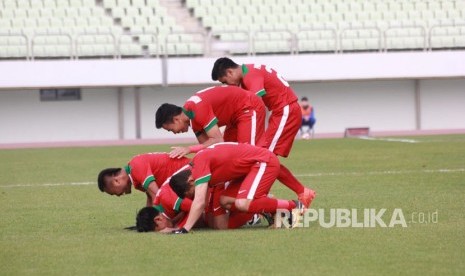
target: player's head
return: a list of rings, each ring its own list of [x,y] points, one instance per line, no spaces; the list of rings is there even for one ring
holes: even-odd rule
[[[223,57],[216,60],[213,67],[211,76],[213,81],[219,81],[224,84],[239,86],[241,82],[242,78],[242,71],[240,66],[230,59],[226,57]]]
[[[122,168],[108,168],[103,170],[99,173],[98,178],[97,184],[100,191],[105,192],[111,195],[115,195],[119,196],[131,193],[131,184],[130,180],[128,176]]]
[[[172,222],[157,209],[153,207],[145,207],[138,211],[136,218],[136,227],[138,232],[145,232],[160,231],[168,227],[172,229],[173,225]]]
[[[171,177],[169,184],[172,189],[176,194],[178,197],[183,198],[191,198],[191,200],[194,196],[194,189],[195,191],[194,183],[191,172],[191,170],[185,170],[178,173]]]
[[[187,132],[189,127],[189,121],[187,117],[183,112],[182,108],[178,106],[167,103],[163,103],[157,110],[155,116],[155,124],[157,129],[163,128],[164,129],[172,132],[176,134],[179,133]]]

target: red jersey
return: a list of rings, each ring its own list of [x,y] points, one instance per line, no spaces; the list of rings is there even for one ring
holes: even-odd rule
[[[173,191],[168,182],[165,182],[158,191],[153,203],[156,208],[160,211],[164,213],[169,219],[174,219],[177,214],[182,211],[188,213],[192,204],[192,200],[187,198],[182,199],[178,197],[176,193]]]
[[[190,97],[183,106],[183,111],[191,120],[191,127],[198,137],[202,131],[209,131],[214,125],[223,126],[234,126],[236,120],[246,113],[250,113],[255,108],[251,101],[254,95],[243,89],[235,86],[225,86],[216,86],[207,88],[197,92],[194,96]]]
[[[185,157],[178,159],[170,158],[168,153],[162,153],[157,152],[153,153],[148,153],[134,156],[124,168],[129,176],[131,182],[136,189],[145,192],[152,181],[156,181],[158,188],[171,176],[182,167],[190,162],[190,159]]]
[[[271,159],[278,159],[272,152],[265,148],[256,147],[248,144],[243,144],[228,142],[223,143],[218,143],[210,146],[197,153],[192,160],[192,176],[194,179],[196,185],[207,183],[211,186],[224,182],[245,177],[250,171],[252,166],[256,165],[259,162],[267,162]]]
[[[267,108],[271,111],[280,109],[285,106],[298,100],[298,99],[288,82],[283,79],[283,77],[274,70],[267,66],[259,64],[243,64],[242,69],[243,77],[241,85],[243,88],[254,93],[259,96],[261,96]]]

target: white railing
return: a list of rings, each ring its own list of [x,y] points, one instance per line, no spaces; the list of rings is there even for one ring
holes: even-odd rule
[[[16,36],[21,38],[14,45],[26,48],[25,54],[8,57],[8,54],[0,53],[0,59],[22,59],[33,60],[39,58],[58,58],[77,59],[93,55],[85,55],[82,51],[82,47],[89,46],[107,45],[111,49],[103,53],[96,53],[96,57],[105,57],[117,59],[132,56],[152,57],[185,56],[195,55],[208,56],[214,55],[219,52],[232,55],[240,54],[245,55],[253,55],[265,53],[280,53],[297,54],[305,52],[326,52],[341,53],[349,51],[375,51],[384,52],[392,50],[411,50],[432,51],[438,48],[465,48],[461,39],[452,39],[458,43],[436,47],[434,39],[445,35],[434,31],[443,28],[465,28],[465,23],[451,25],[435,25],[428,28],[414,25],[404,26],[392,26],[382,30],[377,27],[351,27],[340,29],[326,27],[320,28],[303,28],[294,33],[288,30],[232,31],[200,33],[196,32],[178,32],[167,34],[162,36],[155,33],[126,33],[117,35],[109,32],[100,32],[96,33],[86,32],[73,35],[66,33],[35,33],[31,36],[21,33],[0,33],[0,39],[7,40]],[[189,42],[183,41],[174,41],[170,38],[183,35],[198,36],[198,39],[192,42],[199,44],[195,53],[181,49],[180,45]],[[68,54],[53,53],[48,57],[42,53],[37,53],[37,46],[55,46],[68,47]],[[122,41],[124,37],[130,37],[134,44],[140,47],[140,51],[136,53],[124,54],[121,48],[126,42]],[[58,44],[38,42],[44,37],[46,42],[48,37],[65,37],[67,42]],[[345,41],[368,41],[372,43],[364,47],[345,47]],[[389,44],[390,39],[410,41],[410,45],[399,45],[394,47]],[[138,36],[149,36],[153,38],[150,44],[138,42]],[[275,43],[279,43],[279,47],[270,47],[264,47],[261,51],[257,48],[260,43],[266,43],[271,46]],[[351,32],[367,32],[370,34],[351,37],[347,34]],[[312,33],[327,33],[324,38],[309,34]],[[105,43],[94,42],[99,38],[106,37]],[[463,30],[458,29],[456,36],[463,35]],[[417,35],[416,40],[408,30],[418,30],[412,32]],[[0,47],[13,45],[3,43],[0,41]],[[306,43],[314,47],[301,47]],[[87,41],[85,37],[93,37]]]

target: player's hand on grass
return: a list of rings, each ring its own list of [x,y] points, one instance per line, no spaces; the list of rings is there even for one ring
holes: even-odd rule
[[[189,233],[185,228],[181,228],[179,229],[174,230],[170,233],[175,234],[185,234]]]
[[[159,233],[166,234],[170,234],[175,230],[177,230],[177,228],[171,228],[167,227],[159,231]]]
[[[187,147],[172,147],[171,146],[172,150],[170,153],[170,157],[173,158],[181,158],[190,153],[190,149]]]

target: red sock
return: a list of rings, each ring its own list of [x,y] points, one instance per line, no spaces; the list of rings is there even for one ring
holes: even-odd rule
[[[279,173],[278,178],[279,181],[297,194],[303,193],[304,191],[304,187],[298,180],[286,167],[281,164]]]
[[[271,213],[275,213],[278,208],[278,200],[274,198],[262,197],[258,199],[253,199],[250,203],[248,211],[248,213],[254,214],[257,213],[261,213],[266,212]]]
[[[228,229],[234,229],[238,228],[242,226],[250,220],[253,216],[254,215],[249,213],[235,212],[230,212],[229,216],[228,225]]]
[[[278,199],[277,209],[282,209],[291,210],[295,208],[296,206],[296,205],[293,201],[289,200]]]

